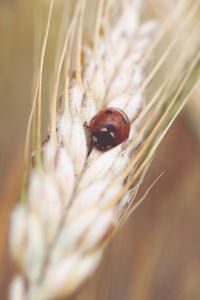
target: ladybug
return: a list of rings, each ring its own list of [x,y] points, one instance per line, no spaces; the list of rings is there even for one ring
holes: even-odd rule
[[[129,137],[130,129],[130,121],[127,115],[121,109],[112,107],[107,108],[100,111],[91,119],[89,127],[91,134],[92,140],[92,144],[98,149],[102,151],[110,149],[122,143]]]

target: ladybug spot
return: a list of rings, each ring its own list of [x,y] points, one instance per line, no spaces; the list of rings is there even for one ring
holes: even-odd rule
[[[113,111],[108,109],[108,110],[105,111],[106,114],[113,114]]]
[[[114,140],[115,136],[114,132],[110,132],[110,134],[113,138]]]
[[[121,119],[123,123],[127,125],[128,124],[125,118],[123,116]]]

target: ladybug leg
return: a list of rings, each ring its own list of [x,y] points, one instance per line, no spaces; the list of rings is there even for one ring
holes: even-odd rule
[[[88,156],[89,156],[94,146],[94,144],[92,140],[93,139],[91,139],[88,149],[87,157]]]

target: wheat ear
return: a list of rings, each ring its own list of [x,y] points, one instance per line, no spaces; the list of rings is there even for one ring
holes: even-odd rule
[[[11,253],[21,270],[21,274],[16,276],[10,286],[10,300],[46,300],[62,296],[68,296],[86,279],[93,273],[100,261],[105,246],[112,236],[143,199],[135,204],[134,200],[140,185],[159,144],[179,112],[191,95],[199,80],[199,21],[198,17],[199,9],[198,1],[177,1],[172,10],[161,23],[155,20],[142,21],[143,1],[137,0],[99,0],[91,44],[84,37],[87,0],[76,1],[72,18],[67,27],[64,22],[56,59],[50,103],[50,124],[45,141],[41,143],[41,113],[43,73],[45,54],[52,16],[56,3],[52,0],[50,4],[46,29],[44,35],[36,81],[35,95],[28,128],[25,152],[25,175],[22,188],[21,201],[14,210],[11,217],[10,245]],[[89,142],[90,138],[83,124],[88,123],[97,111],[106,106],[119,107],[127,113],[131,121],[131,131],[129,139],[124,143],[106,152],[101,152],[94,148],[88,155]],[[32,119],[35,123],[34,130],[33,165],[30,171],[28,161]],[[75,65],[75,74],[71,70]],[[63,96],[58,96],[61,89]]]

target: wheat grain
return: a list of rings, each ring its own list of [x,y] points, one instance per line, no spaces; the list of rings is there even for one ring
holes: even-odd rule
[[[155,20],[142,21],[143,1],[138,0],[106,1],[99,1],[93,43],[83,42],[84,18],[86,1],[77,1],[71,21],[66,31],[62,30],[60,46],[58,48],[53,80],[54,84],[51,99],[50,125],[45,141],[41,144],[41,108],[43,67],[53,9],[56,4],[51,1],[41,54],[32,111],[28,128],[26,147],[26,170],[32,119],[35,111],[36,119],[34,165],[28,177],[28,182],[24,181],[22,192],[23,200],[15,209],[11,218],[10,246],[12,255],[22,271],[22,275],[15,278],[11,286],[10,299],[45,300],[60,296],[69,296],[96,268],[101,258],[104,247],[114,233],[138,204],[132,204],[147,169],[162,138],[196,86],[200,76],[194,78],[199,66],[199,43],[198,37],[199,22],[196,17],[200,5],[191,1],[184,1],[175,5],[172,13],[167,16],[167,20],[160,24]],[[102,153],[94,148],[88,155],[89,137],[83,123],[88,123],[95,113],[106,105],[122,108],[128,115],[132,123],[130,137],[126,142],[106,152]],[[173,52],[181,49],[183,42],[186,50],[176,60],[177,69],[169,66],[174,61]],[[177,37],[172,36],[169,43],[163,51],[164,42],[175,25]],[[76,70],[74,77],[71,69],[75,62]],[[63,94],[59,98],[59,90],[62,85]],[[164,64],[168,67],[167,76]],[[153,66],[147,71],[153,61]],[[153,90],[148,88],[153,84]],[[190,10],[186,9],[189,4]],[[158,53],[158,57],[153,53]]]

